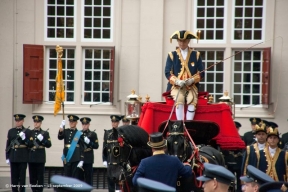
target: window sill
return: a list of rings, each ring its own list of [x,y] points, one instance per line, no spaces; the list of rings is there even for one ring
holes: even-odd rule
[[[237,118],[243,117],[244,118],[256,117],[263,118],[275,118],[275,113],[273,111],[274,107],[272,103],[269,107],[270,108],[256,107],[236,107],[235,112],[236,115],[234,116]]]
[[[116,105],[100,105],[102,104],[95,105],[91,105],[87,104],[83,105],[76,105],[66,104],[64,110],[66,115],[67,114],[80,114],[78,115],[85,114],[102,115],[116,114],[121,113],[120,107],[119,103]],[[32,107],[32,113],[35,114],[53,114],[54,112],[54,104],[34,104]],[[62,114],[62,110],[58,112],[58,114]]]

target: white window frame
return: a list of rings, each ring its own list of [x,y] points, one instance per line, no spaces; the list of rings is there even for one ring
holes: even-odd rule
[[[267,105],[261,103],[262,95],[261,97],[262,91],[262,84],[263,78],[262,80],[263,66],[263,49],[250,49],[249,52],[252,52],[257,51],[261,52],[261,57],[259,61],[260,63],[260,69],[258,73],[252,71],[252,73],[251,74],[255,73],[259,74],[260,79],[259,83],[253,83],[252,78],[254,77],[251,75],[251,83],[250,81],[251,86],[251,92],[249,93],[245,94],[244,94],[243,89],[240,94],[236,94],[236,95],[240,95],[242,97],[245,95],[248,95],[252,97],[254,95],[258,95],[258,94],[254,94],[252,93],[253,84],[258,85],[259,85],[259,93],[259,100],[260,104],[252,104],[254,103],[246,104],[236,104],[236,107],[243,108],[247,107],[264,108],[262,107],[267,108]],[[232,62],[231,73],[232,77],[231,86],[231,94],[233,98],[235,97],[234,92],[234,85],[236,84],[240,84],[242,87],[244,83],[243,82],[243,75],[247,72],[243,73],[245,71],[237,71],[237,73],[241,73],[241,77],[242,81],[238,83],[233,82],[235,81],[234,77],[235,71],[234,69],[235,57],[233,57]],[[251,60],[247,60],[246,62],[251,62],[251,68],[253,68],[253,53],[251,56]],[[233,54],[234,54],[241,50],[237,49],[234,49],[232,50]],[[235,61],[241,61],[242,64],[242,66],[245,61],[244,59],[243,61],[243,54],[242,56],[242,60],[237,60]],[[245,51],[241,53],[244,54]]]
[[[47,91],[44,91],[45,96],[44,97],[47,104],[53,104],[56,102],[54,101],[49,101],[49,80],[50,82],[49,76],[49,72],[50,70],[49,65],[49,61],[50,57],[48,56],[49,54],[49,50],[54,49],[56,49],[50,46],[47,46],[45,49],[46,66],[45,69],[45,79],[43,79],[45,82],[45,86],[47,87]],[[64,84],[65,90],[65,99],[64,104],[75,104],[75,97],[76,91],[75,93],[76,85],[76,75],[77,77],[76,70],[76,47],[63,47],[63,49],[74,49],[75,53],[74,51],[75,56],[74,61],[75,61],[74,64],[74,101],[66,101],[67,95],[66,87],[67,83],[67,81],[66,79],[65,81],[63,77]],[[57,57],[56,66],[56,74],[57,74],[58,59]],[[56,80],[56,76],[55,77],[55,82]],[[65,60],[67,61],[67,57]],[[66,61],[66,65],[67,67],[67,63]],[[62,71],[66,71],[68,70],[64,70]],[[65,74],[67,75],[67,71]],[[56,90],[56,87],[55,88]]]
[[[201,36],[203,37],[202,33],[201,31],[200,39],[201,43],[205,44],[206,43],[211,43],[215,44],[226,43],[227,39],[226,40],[227,32],[227,10],[228,2],[225,0],[224,1],[224,7],[223,5],[224,10],[223,27],[223,40],[219,40],[213,39],[215,40],[210,40],[202,39]],[[194,22],[194,28],[193,26],[194,32],[195,35],[198,30],[199,30],[197,27],[197,1],[199,0],[194,0],[194,6],[193,4],[194,9],[193,14],[193,18],[196,18]],[[193,39],[193,43],[197,43],[197,40]],[[213,30],[215,33],[215,29],[218,29],[214,27]],[[205,15],[204,19],[206,20],[207,18]],[[218,17],[210,17],[215,19]],[[208,0],[202,0],[206,2]],[[207,8],[206,4],[205,7],[206,8]],[[214,6],[215,8],[216,10],[216,6]],[[215,24],[216,26],[216,23]],[[206,27],[205,28],[206,30]]]
[[[74,0],[74,28],[74,37],[72,38],[54,38],[48,38],[47,35],[47,23],[48,25],[47,21],[48,17],[47,12],[48,4],[48,0],[45,0],[44,7],[44,41],[55,41],[70,42],[74,42],[76,41],[77,33],[77,6],[78,0]],[[64,18],[67,16],[63,16]]]
[[[82,76],[81,80],[82,82],[82,86],[81,93],[82,97],[81,101],[83,105],[95,105],[99,104],[104,105],[112,105],[112,103],[110,101],[106,102],[100,101],[102,102],[88,102],[84,101],[85,83],[85,71],[89,71],[87,70],[85,70],[85,50],[88,49],[92,49],[92,50],[96,49],[107,50],[111,51],[111,48],[107,47],[83,47],[82,50]],[[114,96],[112,95],[110,95],[110,81],[112,81],[113,80],[109,79],[109,96],[112,97]],[[93,97],[93,89],[91,92],[91,97]],[[111,73],[111,62],[110,64],[110,68],[109,72]],[[92,58],[92,66],[93,64],[94,58]],[[92,78],[91,83],[93,83],[93,79]],[[102,58],[101,57],[101,61],[103,61],[103,58]],[[111,61],[111,58],[110,57],[109,62]],[[111,83],[115,84],[115,81]],[[114,72],[114,68],[115,68],[114,66],[113,70]],[[91,70],[92,72],[95,70]],[[110,77],[111,79],[111,75],[110,73]],[[100,93],[101,95],[101,91],[100,89]],[[103,71],[102,69],[101,72]],[[111,57],[111,55],[109,56]],[[106,60],[105,58],[104,60]],[[102,56],[103,57],[103,54]],[[101,81],[102,83],[102,80]]]
[[[259,43],[263,41],[265,41],[266,17],[266,0],[263,0],[263,9],[262,26],[262,30],[261,28],[262,34],[262,39],[258,40],[246,40],[242,39],[240,40],[236,40],[234,39],[235,21],[235,6],[236,0],[233,0],[232,3],[232,13],[231,36],[231,43],[235,44],[252,43]],[[256,18],[253,15],[252,19]],[[253,6],[252,6],[253,8],[255,7]],[[244,28],[240,29],[243,30],[243,29]],[[244,16],[243,18],[245,18]],[[253,29],[253,26],[252,27]]]
[[[111,0],[111,20],[110,35],[111,33],[110,39],[100,39],[88,38],[84,38],[84,6],[85,8],[84,4],[84,0],[82,0],[81,3],[81,41],[84,42],[113,42],[114,30],[114,0]],[[92,28],[93,30],[93,27]]]
[[[208,91],[207,88],[207,83],[209,84],[213,84],[214,88],[214,92],[209,92],[210,95],[213,95],[215,103],[221,96],[222,98],[224,90],[225,76],[225,69],[227,72],[224,61],[223,63],[222,61],[223,65],[223,83],[222,81],[223,86],[223,90],[221,93],[217,93],[216,90],[216,84],[221,83],[221,82],[216,83],[216,81],[212,82],[209,82],[205,81],[206,79],[207,81],[207,71],[205,71],[205,75],[204,80],[202,80],[200,83],[200,85],[205,87],[204,90]],[[223,52],[223,60],[225,57],[225,48],[224,48],[218,47],[220,48],[210,49],[206,49],[200,48],[202,49],[196,49],[201,53],[205,51],[208,52],[208,51],[212,51],[215,53],[213,54],[217,54],[217,51],[219,51]],[[217,60],[217,55],[216,55],[214,60],[206,60],[206,59],[202,57],[202,64],[204,60],[206,64],[204,67],[205,70],[207,67],[207,61],[209,62],[213,62],[214,65],[222,60]],[[216,78],[216,74],[222,72],[218,72],[213,69],[214,68],[218,66],[216,65],[210,68],[214,70],[214,81]],[[208,72],[209,73],[211,74],[213,72]],[[204,84],[204,81],[206,82]]]

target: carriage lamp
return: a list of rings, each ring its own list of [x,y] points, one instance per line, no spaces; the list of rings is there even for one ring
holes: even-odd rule
[[[236,103],[232,102],[231,96],[230,98],[227,90],[225,91],[223,96],[219,98],[219,103],[224,103],[228,105],[229,105],[230,109],[232,113],[232,118],[235,119],[235,104]]]
[[[140,117],[141,111],[141,105],[142,107],[141,101],[138,100],[138,96],[135,94],[135,90],[132,90],[130,95],[127,96],[128,100],[125,103],[125,112],[126,118],[130,119],[132,125],[137,125],[138,121]]]

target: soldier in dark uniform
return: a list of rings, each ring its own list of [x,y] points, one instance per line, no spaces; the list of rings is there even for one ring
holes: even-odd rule
[[[92,182],[93,176],[93,172],[94,154],[94,150],[92,149],[98,149],[99,145],[98,143],[98,139],[97,135],[94,131],[90,131],[89,128],[91,120],[89,117],[84,117],[80,119],[80,120],[82,124],[82,129],[83,135],[82,135],[84,142],[84,162],[83,166],[84,172],[80,175],[80,179],[84,181],[88,184],[92,186],[93,184],[93,180]]]
[[[130,125],[130,119],[126,118],[125,114],[124,116],[121,117],[122,121],[122,126],[126,125]]]
[[[64,164],[64,172],[65,176],[77,178],[79,179],[80,175],[79,172],[84,171],[82,167],[84,162],[84,144],[83,139],[81,139],[82,132],[77,130],[76,125],[77,127],[77,122],[79,119],[79,117],[75,115],[69,115],[67,116],[69,120],[70,128],[68,128],[64,129],[65,124],[65,120],[62,120],[58,134],[58,138],[59,140],[63,140],[64,138],[64,146],[62,159]]]
[[[112,129],[106,130],[104,130],[103,147],[102,156],[103,164],[105,167],[109,166],[110,161],[109,156],[111,149],[109,149],[109,147],[108,143],[110,143],[116,140],[117,142],[118,138],[118,133],[117,129],[119,125],[119,121],[121,120],[121,116],[116,115],[112,115],[110,116],[112,124]],[[116,189],[119,188],[119,185],[114,182],[113,180],[114,179],[109,177],[109,172],[108,175],[107,179],[109,192],[115,192]],[[107,169],[108,171],[110,170],[108,169]],[[116,184],[116,188],[115,186]]]
[[[6,163],[11,166],[10,167],[11,179],[12,191],[14,192],[18,192],[18,191],[22,192],[26,191],[24,186],[26,183],[26,173],[28,158],[29,154],[28,145],[30,134],[30,130],[25,128],[23,125],[24,121],[25,115],[21,114],[16,114],[14,115],[16,127],[12,128],[8,131],[6,147]]]
[[[254,132],[255,130],[255,125],[261,122],[261,119],[259,118],[250,118],[251,126],[252,130],[248,132],[247,132],[243,135],[243,139],[245,143],[246,146],[250,145],[255,142]]]
[[[44,119],[42,116],[36,115],[32,117],[32,118],[34,122],[34,128],[31,132],[31,136],[29,140],[29,146],[30,150],[29,159],[29,172],[31,188],[33,192],[41,192],[43,191],[44,183],[44,172],[45,168],[46,156],[45,148],[50,148],[51,146],[51,141],[48,130],[47,132],[41,129],[42,122]]]

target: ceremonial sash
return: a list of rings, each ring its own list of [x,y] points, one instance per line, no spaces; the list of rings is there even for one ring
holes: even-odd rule
[[[77,145],[79,139],[82,134],[82,132],[81,131],[77,131],[75,135],[74,136],[69,149],[68,150],[66,157],[65,157],[64,153],[61,158],[64,163],[69,162],[72,156]]]

